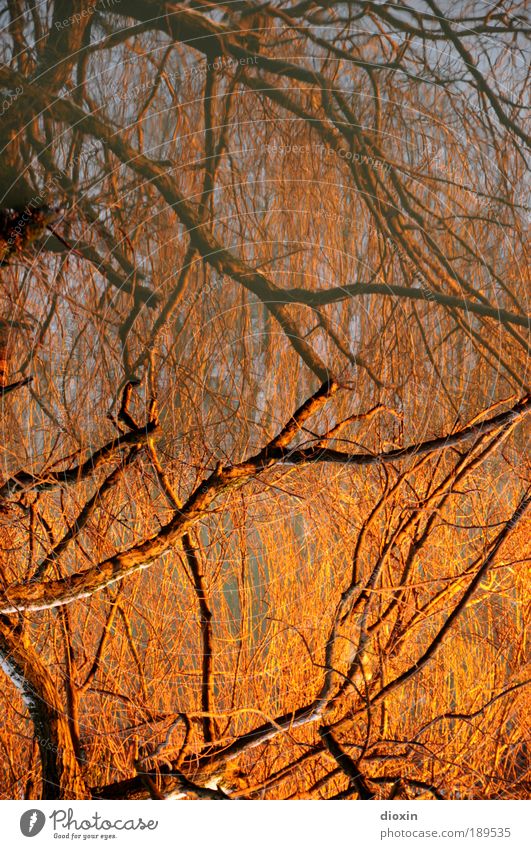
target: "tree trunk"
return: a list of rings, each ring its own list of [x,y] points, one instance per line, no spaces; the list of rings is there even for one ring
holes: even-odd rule
[[[58,690],[48,670],[39,657],[28,636],[10,625],[4,616],[0,622],[0,662],[13,683],[21,692],[23,700],[29,711],[34,727],[35,737],[39,746],[42,768],[42,799],[82,799],[91,798],[76,757],[67,715],[64,710]]]

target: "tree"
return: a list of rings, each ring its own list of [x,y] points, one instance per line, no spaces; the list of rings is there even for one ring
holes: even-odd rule
[[[52,0],[38,7],[15,0],[1,14],[0,256],[3,468],[0,653],[5,674],[2,793],[13,798],[522,798],[529,793],[528,753],[525,747],[526,651],[524,624],[530,497],[527,446],[529,323],[525,269],[527,146],[524,118],[529,26],[524,4],[434,3],[187,3]]]

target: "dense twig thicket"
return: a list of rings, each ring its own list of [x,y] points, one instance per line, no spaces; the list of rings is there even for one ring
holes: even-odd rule
[[[382,2],[91,0],[9,0],[0,13],[0,368],[2,475],[0,482],[0,657],[2,666],[0,788],[4,798],[523,798],[530,792],[525,716],[528,678],[525,625],[529,539],[529,279],[526,274],[529,174],[527,115],[529,20],[525,0]]]

